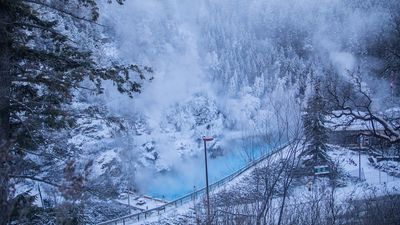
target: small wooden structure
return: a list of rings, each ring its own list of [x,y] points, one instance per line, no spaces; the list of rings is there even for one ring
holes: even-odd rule
[[[372,135],[373,126],[370,121],[365,121],[361,120],[353,119],[349,116],[342,116],[338,118],[330,116],[327,119],[328,122],[324,125],[329,129],[328,138],[328,143],[345,147],[351,148],[364,149],[368,149],[371,147],[381,147],[388,145],[383,140]],[[382,126],[375,124],[375,128],[376,132],[385,132]]]

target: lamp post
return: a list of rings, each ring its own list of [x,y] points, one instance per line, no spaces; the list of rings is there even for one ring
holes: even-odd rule
[[[213,137],[208,137],[204,136],[202,137],[204,144],[204,148],[205,164],[205,168],[206,182],[206,186],[207,204],[207,224],[210,224],[209,217],[210,219],[210,211],[209,196],[209,192],[208,175],[208,170],[207,159],[207,155],[206,142],[208,141],[212,141],[213,139]]]
[[[358,153],[359,159],[359,164],[358,162],[359,166],[359,178],[360,182],[362,179],[362,175],[361,162],[361,147],[359,150],[359,155]]]
[[[127,194],[128,205],[129,209],[129,214],[131,214],[131,210],[130,197],[130,193],[128,189],[126,191],[125,189],[125,193]]]

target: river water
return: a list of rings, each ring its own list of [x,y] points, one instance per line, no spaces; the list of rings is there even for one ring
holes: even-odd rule
[[[170,201],[178,198],[195,190],[205,187],[205,171],[204,154],[201,156],[195,157],[183,160],[181,165],[174,165],[174,169],[171,170],[164,173],[156,174],[154,176],[148,183],[145,193],[149,196]],[[269,151],[269,147],[265,145],[255,147],[249,150],[245,150],[242,148],[238,148],[232,149],[222,156],[214,158],[208,157],[208,163],[209,185],[233,173],[246,165],[252,160],[259,158],[262,155]]]

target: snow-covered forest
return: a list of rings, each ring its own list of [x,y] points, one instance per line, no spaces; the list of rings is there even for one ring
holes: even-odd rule
[[[124,224],[400,224],[400,1],[396,0],[86,0],[0,0],[0,225],[17,224],[96,224],[106,221]],[[212,192],[209,200],[202,188],[206,186],[204,159],[207,146],[208,171]],[[173,201],[185,195],[190,196],[190,201]],[[201,137],[213,137],[208,142]]]

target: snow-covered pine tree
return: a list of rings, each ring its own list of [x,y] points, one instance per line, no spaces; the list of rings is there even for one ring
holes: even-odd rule
[[[146,67],[142,68],[136,65],[121,65],[116,63],[106,67],[98,64],[92,54],[91,49],[85,49],[80,43],[85,40],[78,40],[80,35],[73,36],[62,21],[70,21],[69,26],[97,26],[96,21],[99,15],[99,9],[95,0],[0,0],[0,155],[0,225],[9,224],[12,185],[25,180],[32,180],[60,186],[60,179],[39,176],[47,169],[61,166],[51,167],[56,159],[61,163],[69,154],[71,150],[65,144],[65,129],[71,129],[78,117],[84,116],[85,112],[78,112],[68,107],[73,102],[75,90],[87,89],[95,93],[102,93],[102,81],[109,80],[113,82],[119,91],[130,96],[140,91],[141,86],[138,80],[145,79],[144,73],[152,70]],[[88,88],[81,84],[85,80],[93,82]],[[115,0],[121,5],[124,0]],[[46,162],[43,166],[40,162]]]
[[[265,91],[265,81],[264,74],[263,72],[260,76],[256,76],[254,81],[253,88],[254,95],[257,97],[262,97]]]
[[[329,157],[326,152],[327,150],[327,129],[325,126],[326,106],[324,98],[321,96],[320,85],[320,81],[316,81],[314,93],[309,97],[303,118],[303,122],[305,137],[306,137],[307,145],[303,152],[300,154],[303,159],[303,165],[307,168],[323,164],[329,163]]]

